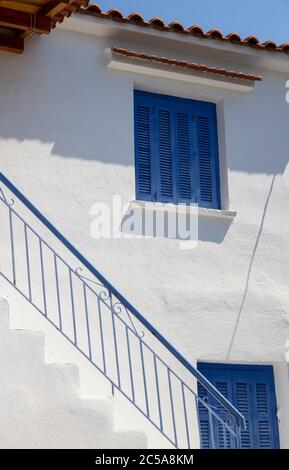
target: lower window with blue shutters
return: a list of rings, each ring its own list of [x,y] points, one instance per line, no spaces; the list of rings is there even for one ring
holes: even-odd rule
[[[198,368],[203,375],[207,377],[220,392],[244,415],[246,422],[246,430],[241,431],[241,448],[246,449],[268,449],[279,448],[279,441],[276,400],[273,369],[271,366],[255,366],[205,363],[199,363]],[[212,448],[214,441],[216,448],[236,448],[237,444],[236,439],[228,432],[224,428],[220,423],[214,422],[212,429],[210,426],[208,413],[206,408],[200,404],[198,409],[201,443],[201,448]],[[208,399],[208,405],[217,410],[219,415],[222,416],[222,406],[212,399]],[[199,384],[198,394],[203,400],[206,396],[206,390]]]
[[[182,203],[186,204],[197,203],[202,207],[220,209],[220,192],[217,129],[216,106],[212,103],[191,100],[140,91],[135,91],[135,142],[136,196],[138,200],[146,200],[159,202]]]

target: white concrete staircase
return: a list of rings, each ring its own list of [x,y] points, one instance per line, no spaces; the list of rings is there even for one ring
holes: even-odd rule
[[[105,449],[113,448],[117,449],[132,448],[142,449],[147,447],[147,438],[144,432],[136,431],[115,431],[114,426],[113,399],[104,397],[88,398],[80,396],[79,387],[79,375],[77,366],[70,364],[47,364],[44,360],[44,333],[26,330],[14,330],[9,328],[9,306],[7,301],[0,297],[0,448],[82,448]]]

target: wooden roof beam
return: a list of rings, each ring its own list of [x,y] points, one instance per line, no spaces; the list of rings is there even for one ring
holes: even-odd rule
[[[41,8],[40,7],[39,13],[38,11],[39,16],[48,16],[52,17],[60,12],[70,3],[70,0],[50,0],[49,3],[48,3]]]
[[[24,50],[24,39],[13,35],[9,35],[1,34],[0,32],[0,50],[17,53],[22,53]]]
[[[35,15],[25,12],[18,11],[6,8],[0,7],[0,26],[3,26],[17,29],[27,31],[32,31],[38,34],[48,34],[51,30],[52,24],[52,19],[46,16],[39,16]]]
[[[0,6],[3,7],[19,11],[27,12],[28,13],[37,13],[39,10],[39,6],[33,2],[34,3],[23,2],[25,1],[11,0],[0,0]]]

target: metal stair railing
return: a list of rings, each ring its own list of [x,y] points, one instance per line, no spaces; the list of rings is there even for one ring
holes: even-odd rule
[[[96,270],[93,266],[4,175],[0,172],[0,215],[1,225],[0,242],[1,246],[0,275],[22,295],[40,313],[109,380],[113,388],[127,398],[168,440],[175,448],[193,448],[199,428],[203,447],[240,447],[241,430],[245,428],[245,418],[196,368],[192,366],[136,308]],[[41,233],[44,229],[46,236]]]

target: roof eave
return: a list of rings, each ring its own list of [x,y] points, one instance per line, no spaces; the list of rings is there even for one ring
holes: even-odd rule
[[[129,23],[118,22],[114,20],[95,17],[81,13],[78,13],[71,17],[69,22],[65,22],[58,26],[58,29],[63,29],[91,35],[99,36],[103,38],[119,38],[123,40],[134,41],[138,35],[141,41],[151,38],[158,38],[158,42],[166,43],[169,49],[173,42],[180,45],[185,44],[192,48],[192,52],[197,48],[202,53],[206,53],[206,51],[218,52],[229,60],[234,60],[238,62],[256,67],[285,73],[289,73],[289,55],[284,53],[270,53],[266,50],[255,49],[249,46],[237,47],[232,43],[220,40],[213,39],[173,33],[168,31],[164,31],[149,27],[142,27]]]

